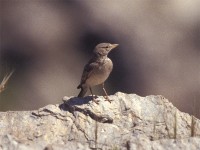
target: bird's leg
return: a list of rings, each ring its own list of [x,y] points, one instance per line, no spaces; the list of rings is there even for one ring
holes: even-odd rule
[[[2,82],[0,84],[0,93],[5,90],[6,86],[7,83],[12,74],[13,74],[14,70],[12,72],[4,77]]]
[[[95,99],[94,95],[93,94],[91,86],[90,88],[89,88],[92,95],[93,101],[97,104],[99,104],[99,101]]]
[[[104,83],[102,84],[103,90],[106,96],[104,96],[106,101],[109,101],[111,104],[112,99],[111,101],[108,97],[108,95],[104,87]]]

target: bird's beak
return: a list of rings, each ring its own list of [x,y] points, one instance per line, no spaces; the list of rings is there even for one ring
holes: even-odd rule
[[[112,49],[116,48],[119,44],[112,44],[111,46],[111,50]]]

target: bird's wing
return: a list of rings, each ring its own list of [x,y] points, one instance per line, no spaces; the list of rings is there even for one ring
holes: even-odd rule
[[[90,76],[92,73],[94,69],[98,67],[98,63],[96,62],[92,62],[90,61],[89,63],[85,65],[81,79],[81,84],[77,87],[79,87],[86,82],[86,81]]]

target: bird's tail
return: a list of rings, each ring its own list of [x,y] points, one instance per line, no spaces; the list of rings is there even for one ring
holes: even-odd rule
[[[82,89],[81,90],[78,96],[79,97],[84,97],[85,93],[86,95],[87,89],[88,88],[78,87]]]

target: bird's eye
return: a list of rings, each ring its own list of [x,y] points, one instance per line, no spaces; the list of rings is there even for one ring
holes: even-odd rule
[[[109,46],[103,46],[105,47],[101,47],[104,48],[109,48]]]

